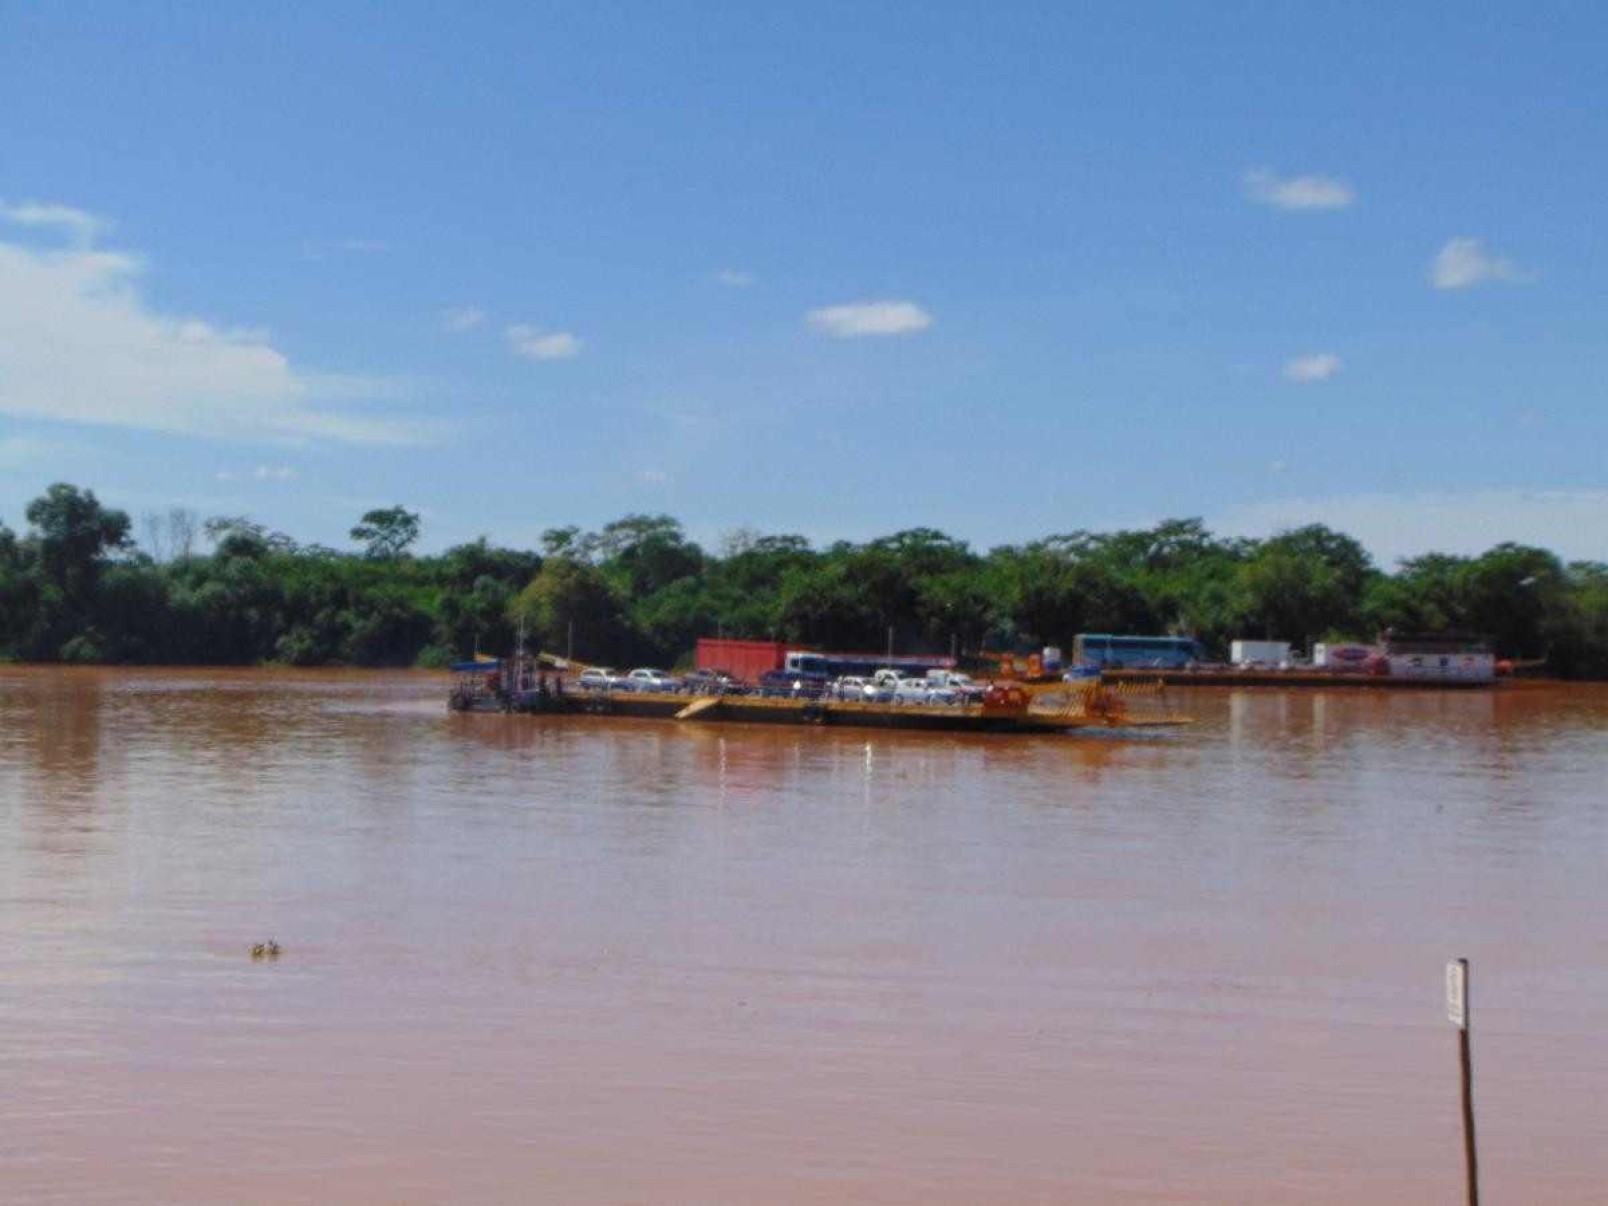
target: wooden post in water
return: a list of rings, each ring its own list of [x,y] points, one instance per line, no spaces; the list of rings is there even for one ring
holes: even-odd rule
[[[1465,1154],[1467,1201],[1470,1206],[1479,1206],[1479,1196],[1476,1141],[1472,1094],[1472,1069],[1470,1035],[1470,1011],[1469,964],[1467,959],[1459,958],[1448,962],[1446,970],[1447,1018],[1458,1028],[1461,1072],[1461,1099]]]

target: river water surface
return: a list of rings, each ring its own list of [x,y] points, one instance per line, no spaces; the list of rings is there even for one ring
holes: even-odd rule
[[[1179,692],[1200,723],[1169,737],[969,737],[447,714],[440,677],[410,674],[0,669],[0,1199],[8,1203],[1455,1203],[1463,1200],[1456,1036],[1444,1017],[1442,970],[1449,955],[1472,959],[1476,1104],[1489,1202],[1601,1203],[1608,1187],[1608,689],[1535,687],[1473,693]],[[254,963],[248,948],[272,937],[284,954]]]

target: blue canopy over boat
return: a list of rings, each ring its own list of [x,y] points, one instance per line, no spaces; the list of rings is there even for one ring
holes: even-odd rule
[[[453,673],[474,674],[482,674],[500,672],[502,668],[501,660],[492,659],[490,660],[480,660],[464,661],[452,663],[450,668]]]

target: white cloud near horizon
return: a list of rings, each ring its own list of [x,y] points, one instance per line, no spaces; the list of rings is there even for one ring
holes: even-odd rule
[[[727,286],[735,288],[749,287],[755,283],[755,277],[748,272],[730,268],[719,270],[716,276],[718,282]]]
[[[578,356],[583,347],[582,341],[569,332],[557,331],[546,331],[527,324],[512,324],[505,329],[505,335],[512,351],[523,358],[540,361],[567,359]]]
[[[75,246],[88,246],[109,226],[104,220],[81,209],[54,203],[27,202],[10,205],[0,200],[0,221],[23,227],[62,230]]]
[[[488,316],[482,308],[468,306],[448,308],[442,311],[440,320],[442,331],[453,334],[464,333],[481,326]]]
[[[1603,560],[1608,552],[1608,490],[1544,490],[1384,493],[1270,500],[1233,505],[1206,519],[1207,525],[1219,535],[1264,538],[1277,532],[1311,523],[1322,523],[1355,537],[1368,549],[1382,568],[1393,569],[1400,559],[1435,552],[1475,556],[1506,540],[1549,549],[1565,560]]]
[[[1286,379],[1297,384],[1313,384],[1331,379],[1340,371],[1342,364],[1340,357],[1332,353],[1318,353],[1293,359],[1284,366],[1283,374]]]
[[[1431,283],[1437,290],[1462,290],[1487,281],[1519,283],[1534,279],[1511,260],[1487,253],[1480,238],[1456,237],[1448,241],[1437,254],[1432,264],[1430,274]]]
[[[249,480],[272,483],[287,483],[299,479],[299,471],[289,465],[271,465],[259,464],[249,472],[226,469],[216,471],[213,478],[220,483],[235,483]]]
[[[1347,208],[1356,201],[1356,192],[1349,183],[1338,178],[1313,175],[1283,177],[1266,168],[1251,170],[1244,175],[1245,194],[1256,202],[1287,211],[1332,210]]]
[[[209,437],[278,442],[315,440],[362,444],[422,443],[427,432],[421,424],[370,413],[352,414],[333,405],[396,396],[398,384],[360,376],[311,373],[296,369],[261,329],[224,327],[198,318],[163,314],[150,308],[139,287],[147,268],[139,256],[78,243],[63,249],[32,248],[0,239],[0,413],[68,423],[114,426]],[[100,222],[66,206],[31,206],[24,223],[57,226],[76,238],[92,236]],[[10,207],[1,217],[14,222],[20,207]]]
[[[828,306],[810,310],[805,317],[806,325],[817,334],[840,339],[905,335],[923,331],[932,325],[932,317],[915,303],[908,301],[868,301]]]

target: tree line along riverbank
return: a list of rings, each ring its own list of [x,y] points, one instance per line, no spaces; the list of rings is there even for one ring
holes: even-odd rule
[[[713,551],[699,547],[669,515],[630,515],[592,531],[557,526],[543,532],[538,550],[499,547],[482,538],[429,556],[412,552],[421,534],[420,517],[400,506],[368,512],[351,528],[351,549],[305,545],[242,516],[203,517],[179,508],[134,520],[76,485],[55,484],[26,507],[20,532],[0,522],[0,659],[106,663],[439,666],[477,651],[506,652],[522,625],[531,644],[613,664],[673,664],[689,655],[698,636],[773,638],[836,648],[883,649],[890,629],[900,650],[1005,649],[1069,643],[1077,632],[1189,633],[1218,654],[1237,636],[1310,642],[1368,638],[1381,629],[1475,632],[1489,637],[1504,658],[1547,658],[1550,671],[1565,677],[1608,679],[1608,563],[1563,561],[1545,549],[1504,542],[1474,557],[1428,552],[1383,570],[1352,537],[1318,524],[1260,540],[1214,536],[1198,519],[1169,520],[1147,529],[1059,534],[979,552],[940,531],[918,527],[869,541],[816,547],[802,537],[738,530]]]

